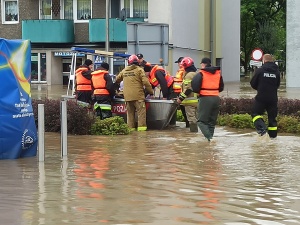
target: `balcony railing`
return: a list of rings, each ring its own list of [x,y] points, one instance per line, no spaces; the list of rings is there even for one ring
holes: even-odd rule
[[[75,39],[74,36],[74,21],[72,20],[26,20],[22,21],[22,39],[28,39],[33,43],[73,43]]]
[[[129,18],[124,21],[119,20],[119,19],[112,18],[110,19],[109,20],[109,41],[112,42],[127,42],[127,29],[126,25],[127,21],[134,22],[144,22],[143,18]],[[89,41],[92,42],[105,42],[106,40],[106,19],[92,19],[90,20],[89,21]]]

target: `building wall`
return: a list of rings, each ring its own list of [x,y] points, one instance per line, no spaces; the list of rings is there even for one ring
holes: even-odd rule
[[[2,38],[9,39],[20,39],[22,36],[22,20],[34,19],[38,19],[39,17],[39,4],[37,4],[37,0],[19,0],[19,23],[15,24],[2,24],[2,17],[0,17],[1,20],[0,25],[0,35]],[[0,3],[0,12],[2,12],[1,5]],[[5,32],[2,31],[5,29]]]
[[[300,87],[300,83],[299,74],[300,66],[299,62],[300,56],[300,16],[299,11],[300,13],[300,1],[298,0],[287,0],[287,25],[286,30],[287,34],[286,41],[287,44],[286,49],[286,86],[289,87]]]
[[[240,81],[240,0],[218,0],[222,5],[222,37],[222,75],[225,82],[231,82]]]
[[[222,73],[224,77],[224,81],[240,81],[240,4],[240,0],[190,0],[184,4],[182,0],[152,0],[148,2],[149,8],[149,15],[148,22],[153,23],[165,23],[169,24],[170,35],[169,43],[174,47],[169,50],[169,64],[167,68],[173,75],[177,69],[176,60],[181,56],[189,56],[194,59],[196,67],[200,67],[200,62],[203,57],[213,58],[213,64],[216,64],[216,58],[221,59]]]

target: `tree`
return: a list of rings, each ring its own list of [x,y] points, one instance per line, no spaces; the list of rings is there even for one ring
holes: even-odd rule
[[[285,31],[286,0],[241,0],[241,49],[243,54],[241,56],[241,62],[247,73],[248,66],[247,66],[250,60],[251,53],[254,48],[260,47],[265,51],[269,53],[268,51],[275,53],[278,49],[285,49],[285,38],[283,28]]]

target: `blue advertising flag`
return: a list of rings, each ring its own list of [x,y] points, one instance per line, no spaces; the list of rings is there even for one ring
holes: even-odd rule
[[[0,159],[13,159],[36,156],[37,150],[37,133],[32,106],[31,97],[30,81],[31,67],[31,54],[30,41],[26,40],[8,40],[0,38],[0,108]]]

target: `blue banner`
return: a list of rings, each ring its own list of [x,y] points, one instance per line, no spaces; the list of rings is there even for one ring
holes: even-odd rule
[[[25,157],[31,157],[36,155],[37,151],[37,133],[32,106],[31,97],[30,81],[31,59],[31,52],[30,41],[26,40],[8,40],[0,38],[0,120],[0,159],[15,159]]]

